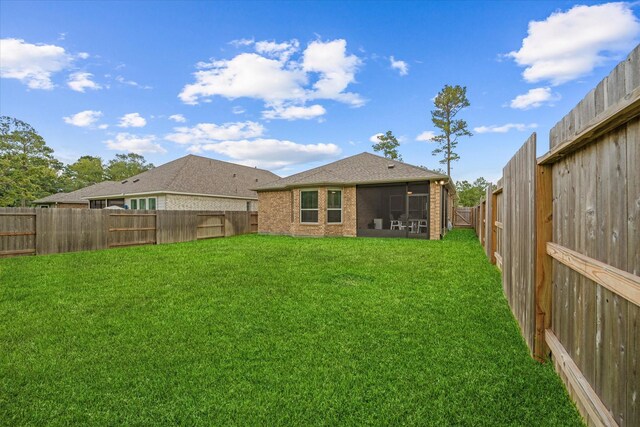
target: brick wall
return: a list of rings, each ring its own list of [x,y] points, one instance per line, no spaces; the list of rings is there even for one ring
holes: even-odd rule
[[[437,182],[432,181],[430,184],[430,238],[432,240],[440,240],[441,226],[441,185]]]
[[[258,218],[259,224],[258,228],[260,233],[275,234],[288,234],[296,236],[356,236],[356,194],[355,187],[342,188],[342,224],[327,224],[327,187],[313,188],[318,192],[318,223],[310,224],[304,224],[300,222],[300,189],[282,191],[264,192],[259,192],[259,213]]]
[[[170,210],[210,210],[233,211],[247,211],[247,202],[251,202],[250,210],[256,209],[255,204],[257,202],[251,200],[217,197],[197,196],[170,194],[166,194],[165,209]]]
[[[292,206],[291,202],[292,196],[292,192],[288,190],[284,191],[268,191],[258,193],[258,232],[266,234],[291,234],[291,226]]]

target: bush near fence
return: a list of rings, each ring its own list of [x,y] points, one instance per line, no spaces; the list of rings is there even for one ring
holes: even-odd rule
[[[257,212],[236,211],[177,211],[161,210],[153,211],[131,210],[127,211],[105,209],[101,210],[83,209],[0,208],[0,257],[59,253],[103,249],[128,246],[183,242],[201,239],[221,237],[257,232]]]
[[[590,425],[640,426],[640,45],[550,131],[549,152],[536,159],[536,134],[532,135],[503,169],[503,176],[495,191],[488,190],[482,204],[473,208],[474,227],[489,257],[502,271],[504,292],[523,335],[533,355],[541,360],[552,357],[554,365],[582,414]]]

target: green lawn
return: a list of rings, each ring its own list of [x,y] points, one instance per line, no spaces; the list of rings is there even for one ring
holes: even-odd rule
[[[250,235],[188,243],[0,260],[0,425],[402,425],[582,425],[552,366],[532,361],[502,293],[498,271],[488,263],[471,231],[455,231],[444,241],[336,238],[312,239]]]

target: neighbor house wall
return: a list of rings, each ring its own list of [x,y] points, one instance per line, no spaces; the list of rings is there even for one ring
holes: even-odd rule
[[[55,208],[67,208],[88,209],[90,204],[86,203],[42,203],[36,205],[40,208],[44,207]]]
[[[125,197],[125,204],[131,209],[131,199],[137,199],[146,198],[144,199],[152,198],[156,198],[156,210],[163,210],[167,209],[166,206],[166,196],[163,194],[157,194],[153,195],[149,195],[131,196]]]
[[[209,210],[232,211],[238,211],[257,210],[257,201],[249,199],[241,199],[218,197],[198,196],[171,194],[165,194],[166,201],[164,209],[169,210]],[[247,202],[249,202],[249,209],[247,209]]]

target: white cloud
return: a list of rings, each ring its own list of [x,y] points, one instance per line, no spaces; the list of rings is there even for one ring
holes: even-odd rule
[[[528,29],[528,35],[523,41],[521,48],[508,54],[518,65],[526,67],[523,73],[524,79],[529,82],[549,81],[555,86],[588,74],[596,67],[612,59],[618,59],[618,55],[626,53],[636,45],[640,31],[640,23],[633,13],[631,3],[618,2],[590,6],[578,5],[567,11],[554,13],[542,21],[530,21]]]
[[[226,123],[219,125],[212,123],[201,123],[191,127],[180,127],[174,128],[174,133],[167,135],[164,139],[180,144],[187,144],[193,146],[197,146],[217,141],[246,139],[259,137],[263,135],[264,128],[260,123],[249,121],[245,122],[240,122]]]
[[[183,123],[187,121],[183,114],[175,114],[170,116],[169,115],[169,119],[175,122],[179,123]]]
[[[373,135],[368,140],[373,143],[378,143],[379,141],[378,136],[380,136],[385,135],[382,133],[377,133]]]
[[[241,164],[277,170],[292,165],[327,160],[336,158],[341,152],[340,148],[334,144],[301,144],[285,140],[265,139],[254,139],[256,140],[224,141],[200,146],[195,150],[211,151],[228,157]]]
[[[509,123],[502,125],[495,125],[475,127],[474,131],[479,134],[488,133],[506,133],[513,129],[519,131],[524,131],[528,129],[533,129],[537,127],[536,123],[527,124],[517,123]]]
[[[278,58],[282,62],[286,62],[299,48],[299,41],[295,39],[290,40],[292,41],[279,43],[272,41],[260,41],[255,43],[255,49],[257,53],[270,57]]]
[[[81,59],[88,59],[90,57],[89,53],[85,52],[81,52],[77,54],[77,57]]]
[[[55,45],[33,44],[28,43],[21,39],[6,38],[0,40],[0,77],[17,79],[32,89],[43,89],[48,90],[53,89],[54,85],[51,79],[52,74],[63,70],[69,67],[73,60],[72,56],[67,53],[64,48]]]
[[[138,154],[151,153],[165,153],[166,151],[163,147],[156,143],[155,144],[156,138],[154,135],[138,136],[127,133],[118,133],[115,137],[115,139],[104,141],[108,148],[112,150],[129,152]]]
[[[543,105],[553,105],[553,102],[557,101],[561,98],[559,94],[553,93],[549,87],[530,89],[527,93],[516,96],[510,103],[510,108],[525,110],[539,107]]]
[[[230,44],[237,48],[245,46],[249,46],[254,44],[256,40],[252,39],[247,39],[241,38],[243,39],[238,39],[230,41],[229,44]]]
[[[425,131],[416,136],[415,140],[417,141],[426,142],[434,142],[430,140],[434,137],[435,137],[435,132],[431,131]]]
[[[243,107],[239,106],[234,106],[232,109],[232,113],[235,114],[242,114],[246,112],[246,111]]]
[[[142,117],[139,113],[130,113],[126,114],[120,118],[120,122],[117,127],[129,128],[127,127],[144,127],[147,123],[146,119]]]
[[[79,127],[90,127],[99,120],[99,118],[104,114],[100,111],[86,110],[67,117],[63,117],[64,122],[71,125]]]
[[[392,69],[394,69],[398,70],[398,71],[401,76],[406,76],[408,73],[409,66],[406,62],[401,60],[396,60],[392,55],[390,58],[390,64]]]
[[[71,73],[67,82],[68,87],[75,91],[84,93],[86,89],[90,89],[95,90],[102,89],[102,86],[91,80],[93,74],[86,72]]]
[[[213,61],[207,64],[199,64],[200,70],[195,73],[196,82],[185,86],[179,96],[182,101],[188,104],[197,104],[199,100],[218,95],[230,99],[244,97],[260,99],[270,102],[291,99],[303,99],[305,94],[303,87],[307,80],[305,75],[302,71],[293,69],[286,69],[280,61],[274,59],[270,59],[254,53],[243,53],[230,60]]]
[[[288,120],[307,119],[312,119],[324,115],[326,112],[325,108],[320,105],[316,104],[307,107],[303,106],[288,106],[290,107],[275,106],[270,110],[266,110],[262,112],[264,119],[283,119]]]
[[[346,40],[340,39],[327,42],[315,41],[310,43],[304,51],[302,66],[305,72],[319,73],[319,78],[313,85],[314,90],[309,95],[309,99],[331,99],[340,101],[356,107],[364,105],[365,101],[360,95],[344,91],[351,83],[355,82],[355,74],[362,61],[357,56],[346,54]]]
[[[142,85],[132,80],[127,80],[122,76],[119,75],[115,77],[116,81],[122,84],[142,89],[152,89],[152,87],[147,85]]]
[[[329,99],[345,103],[355,107],[363,105],[366,101],[358,94],[346,91],[347,87],[355,81],[355,75],[361,62],[357,56],[346,54],[346,40],[339,39],[331,41],[313,41],[300,53],[298,40],[279,43],[272,41],[248,41],[244,44],[236,43],[243,46],[254,45],[255,52],[244,52],[230,59],[197,63],[198,71],[194,72],[195,82],[184,86],[178,97],[186,104],[195,104],[208,101],[211,97],[220,96],[230,99],[245,97],[262,100],[267,108],[273,109],[296,106],[306,108],[306,102],[317,99]],[[313,107],[310,111],[319,112],[318,107]]]
[[[99,129],[103,130],[108,128],[110,126],[106,124],[102,124],[98,126],[98,130]]]

